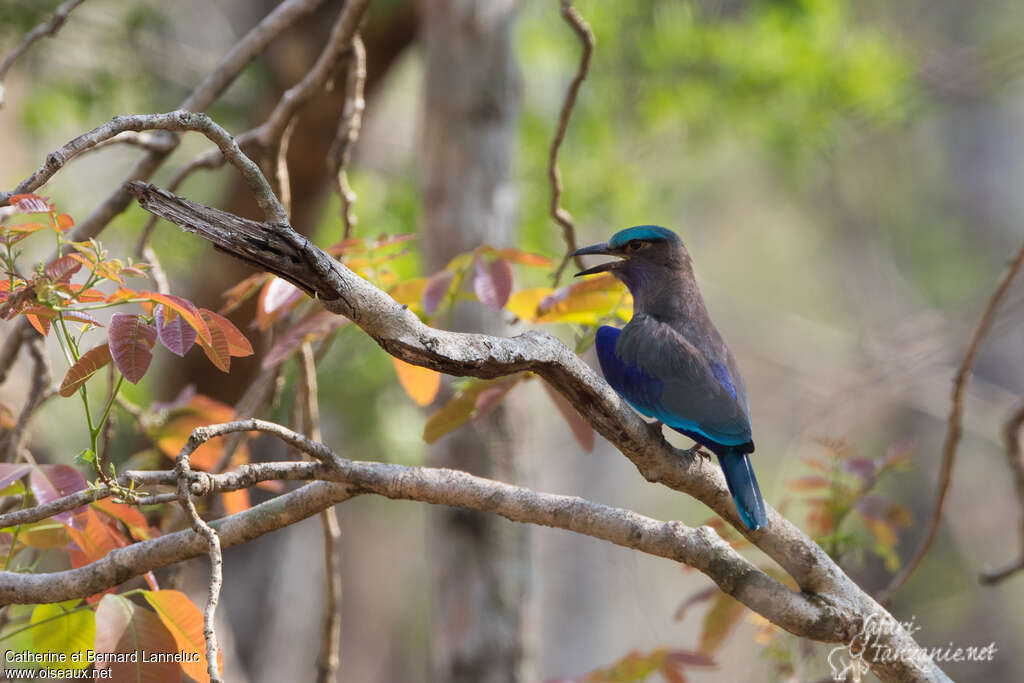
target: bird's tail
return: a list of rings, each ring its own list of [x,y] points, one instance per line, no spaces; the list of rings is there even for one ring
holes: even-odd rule
[[[725,476],[728,488],[734,499],[741,519],[750,530],[755,530],[767,523],[767,516],[763,498],[748,454],[731,450],[724,455],[719,455],[719,461]]]

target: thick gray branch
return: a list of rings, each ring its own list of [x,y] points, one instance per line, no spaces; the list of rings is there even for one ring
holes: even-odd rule
[[[651,428],[601,378],[568,348],[546,332],[530,331],[513,338],[450,332],[429,327],[407,309],[287,227],[249,221],[178,197],[146,183],[132,182],[125,187],[145,209],[201,236],[219,249],[287,279],[319,299],[326,309],[350,318],[389,353],[408,362],[458,376],[492,378],[529,370],[542,376],[572,402],[590,424],[632,461],[646,479],[692,495],[724,518],[787,571],[805,593],[813,593],[844,617],[836,622],[832,639],[848,641],[858,633],[860,621],[870,615],[888,615],[881,606],[849,579],[818,545],[773,509],[768,508],[769,524],[752,533],[739,520],[719,469],[698,457],[685,457],[664,440],[660,427]],[[873,662],[872,671],[886,680],[946,680],[945,675],[930,662],[922,671],[906,662]],[[913,639],[898,627],[888,636],[894,649],[916,647]]]

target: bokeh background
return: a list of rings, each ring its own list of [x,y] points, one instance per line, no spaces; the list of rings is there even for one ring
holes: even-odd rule
[[[581,244],[602,240],[620,227],[649,222],[674,227],[688,244],[713,318],[733,349],[746,378],[758,450],[755,462],[765,497],[803,526],[809,494],[786,483],[809,472],[805,458],[824,456],[823,440],[843,440],[862,457],[879,457],[895,446],[910,448],[911,466],[886,478],[878,492],[910,510],[915,524],[899,532],[896,553],[905,559],[917,541],[934,492],[952,379],[978,318],[1007,260],[1024,238],[1024,78],[1024,4],[1011,1],[706,0],[617,3],[577,1],[598,42],[561,155],[565,205],[576,219]],[[55,40],[38,44],[9,74],[0,122],[0,185],[11,189],[61,143],[117,114],[172,110],[230,46],[274,4],[262,1],[175,2],[88,0]],[[931,553],[891,605],[895,616],[918,624],[917,641],[926,646],[997,644],[995,662],[945,665],[956,681],[1024,680],[1024,575],[990,588],[978,586],[977,573],[1016,556],[1018,513],[1000,432],[1024,388],[1024,284],[1015,284],[980,355],[966,395],[965,430],[943,523]],[[697,572],[566,532],[530,529],[526,607],[527,681],[580,676],[635,651],[695,646],[702,628],[702,606],[675,620],[676,606],[711,583]],[[362,498],[342,506],[344,588],[342,681],[422,681],[427,679],[432,601],[426,510],[419,504]],[[322,574],[319,522],[313,519],[226,552],[221,637],[233,681],[308,680],[316,663]],[[425,69],[415,5],[378,0],[367,23],[368,87],[366,118],[352,164],[359,235],[419,232],[423,219],[421,160]],[[558,259],[565,248],[548,213],[547,153],[564,93],[578,62],[579,44],[551,0],[512,4],[513,53],[518,69],[511,186],[515,234],[505,242]],[[513,391],[520,483],[543,491],[577,495],[660,518],[699,523],[711,514],[700,504],[643,480],[629,462],[600,439],[594,454],[584,454],[535,381]],[[320,368],[325,441],[347,457],[419,464],[428,456],[420,436],[427,415],[402,393],[388,357],[356,329],[344,329]],[[315,57],[330,22],[320,16],[290,31],[247,71],[209,113],[235,133],[258,122]],[[757,623],[744,618],[716,655],[717,669],[687,671],[689,680],[816,680],[827,675],[826,650],[779,635],[766,647]],[[291,151],[296,225],[326,246],[338,240],[339,213],[315,151],[329,142],[339,99],[334,93],[302,116]],[[176,289],[211,307],[246,270],[164,223],[153,239]],[[62,210],[80,219],[125,175],[138,150],[117,146],[72,162],[45,189]],[[184,369],[164,356],[160,374],[130,389],[133,401],[170,400],[186,383],[230,404],[257,365],[238,362],[238,377],[215,374],[201,357]],[[32,450],[43,460],[69,463],[87,434],[76,405],[58,399],[37,418]],[[229,170],[194,175],[179,191],[194,200],[252,214]],[[5,50],[58,4],[52,1],[6,0],[0,4],[0,43]],[[869,591],[885,586],[891,567],[869,549],[841,557],[844,568]],[[102,235],[110,252],[130,252],[146,217],[133,207]],[[196,559],[175,578],[201,602],[208,565]],[[154,181],[159,185],[206,143],[191,136]],[[421,247],[393,264],[402,277],[428,273]],[[18,373],[0,389],[8,406],[24,395],[28,373]],[[147,446],[121,421],[119,458]],[[548,284],[547,272],[516,270],[516,288]],[[571,342],[581,331],[564,325],[550,330]],[[288,416],[287,395],[271,415]],[[284,457],[267,443],[260,457]],[[779,661],[797,664],[791,673],[778,673]]]

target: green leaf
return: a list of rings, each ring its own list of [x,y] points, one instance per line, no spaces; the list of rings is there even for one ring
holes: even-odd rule
[[[43,664],[49,670],[78,670],[86,668],[89,664],[86,652],[94,648],[95,636],[95,615],[90,609],[71,611],[80,600],[75,599],[64,603],[38,605],[32,612],[31,622],[35,628],[31,628],[33,648],[37,653],[60,653],[64,655],[64,661]]]

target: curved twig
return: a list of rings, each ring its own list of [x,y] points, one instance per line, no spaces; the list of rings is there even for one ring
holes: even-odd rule
[[[366,60],[365,45],[358,34],[352,38],[350,57],[346,73],[345,100],[336,135],[327,155],[328,169],[335,180],[336,189],[341,203],[341,216],[343,224],[343,239],[348,239],[357,220],[353,210],[353,205],[357,198],[349,183],[347,170],[353,147],[359,136],[365,104],[364,91],[366,75]]]
[[[587,75],[595,43],[593,32],[587,23],[572,5],[571,0],[561,0],[561,14],[577,34],[582,44],[581,61],[564,99],[560,113],[558,126],[550,147],[548,165],[548,175],[551,188],[550,214],[561,227],[566,245],[566,253],[553,275],[553,279],[556,286],[577,245],[573,221],[568,211],[560,206],[562,183],[558,162],[558,153],[566,134],[568,125],[581,85]],[[575,264],[581,271],[584,267],[580,257],[575,257]]]
[[[930,513],[927,530],[911,557],[893,579],[876,597],[883,604],[888,602],[895,591],[899,589],[917,568],[929,549],[938,529],[943,507],[950,485],[957,447],[961,436],[961,426],[963,407],[963,395],[970,373],[983,341],[995,319],[999,305],[1024,263],[1024,244],[1022,244],[1013,260],[1007,265],[996,288],[989,299],[975,330],[962,363],[954,378],[951,401],[951,406],[944,443],[937,491]]]
[[[4,93],[3,82],[8,71],[21,56],[25,52],[36,42],[44,37],[52,37],[57,33],[67,20],[71,12],[85,0],[69,0],[59,6],[50,19],[33,28],[11,52],[7,54],[0,64],[0,107],[4,102]]]
[[[1005,450],[1010,469],[1013,474],[1018,502],[1020,506],[1019,535],[1020,550],[1018,559],[1001,568],[985,571],[980,574],[980,582],[987,585],[993,585],[1002,581],[1019,571],[1024,571],[1024,458],[1022,454],[1020,439],[1020,431],[1024,423],[1024,404],[1021,404],[1013,413],[1004,426],[1003,435],[1006,446]]]

